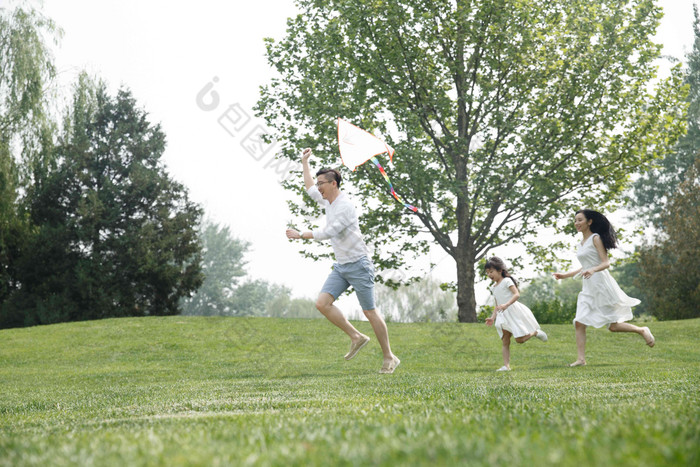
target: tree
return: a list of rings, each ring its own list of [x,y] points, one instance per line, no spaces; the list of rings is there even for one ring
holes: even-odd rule
[[[82,74],[76,87],[72,109],[66,120],[64,132],[54,146],[46,145],[34,171],[34,184],[29,187],[24,202],[35,231],[18,261],[17,279],[21,286],[11,297],[0,319],[2,326],[25,325],[122,316],[165,315],[177,313],[180,298],[194,291],[201,284],[200,246],[196,228],[201,216],[200,208],[189,201],[186,189],[169,177],[160,160],[165,147],[165,136],[159,126],[148,122],[146,113],[138,108],[129,91],[121,89],[114,98],[108,94],[104,83],[95,84]]]
[[[581,281],[573,280],[557,281],[550,275],[543,275],[535,278],[527,283],[523,282],[520,286],[521,294],[519,301],[529,307],[540,324],[560,324],[571,323],[575,315],[578,294],[581,290]]]
[[[376,289],[377,302],[381,305],[381,310],[386,317],[392,321],[405,322],[427,322],[454,321],[457,313],[455,302],[454,292],[442,289],[440,281],[427,277],[411,284],[393,288],[380,283]]]
[[[45,115],[44,102],[47,82],[53,78],[55,71],[52,55],[45,42],[45,37],[53,37],[56,41],[63,32],[51,21],[33,9],[26,10],[20,7],[11,11],[0,7],[0,141],[7,143],[10,137],[28,129],[30,121],[41,121]]]
[[[200,236],[203,248],[202,272],[204,278],[202,284],[192,297],[182,298],[182,313],[186,315],[200,315],[205,316],[233,314],[233,293],[239,279],[245,275],[244,267],[246,263],[243,258],[249,247],[249,243],[233,237],[228,226],[223,226],[210,222],[205,222],[200,229]]]
[[[262,89],[257,108],[280,143],[280,158],[297,159],[300,147],[314,147],[328,166],[337,160],[335,117],[341,116],[384,137],[398,151],[390,174],[399,193],[419,210],[414,215],[390,199],[380,173],[365,165],[346,175],[348,192],[362,200],[368,211],[361,215],[361,225],[375,247],[373,258],[379,269],[402,267],[410,255],[424,254],[433,240],[455,260],[457,272],[457,299],[460,321],[476,321],[475,264],[493,248],[516,240],[525,243],[533,254],[553,260],[557,245],[543,245],[531,240],[542,228],[557,227],[580,206],[604,207],[617,200],[628,182],[628,174],[666,153],[681,131],[684,108],[679,68],[649,92],[660,47],[651,41],[662,11],[650,0],[529,0],[439,0],[435,1],[299,0],[301,14],[289,20],[286,38],[278,42],[267,39],[267,57],[279,75]],[[290,203],[293,215],[312,217],[320,211],[306,196],[303,203]],[[303,196],[301,179],[287,181],[286,188]],[[318,258],[325,250],[307,250],[305,254]]]
[[[525,282],[520,285],[521,295],[519,300],[527,306],[530,306],[537,302],[545,302],[554,300],[558,300],[564,303],[576,303],[578,295],[581,290],[581,282],[577,280],[571,280],[557,281],[551,275],[537,276],[529,282]]]
[[[700,156],[687,172],[675,195],[670,200],[667,208],[660,218],[661,232],[654,243],[641,249],[639,262],[641,287],[650,300],[651,314],[660,319],[683,319],[700,317]]]
[[[631,198],[629,204],[633,209],[635,216],[643,215],[658,227],[671,196],[682,182],[684,176],[694,163],[700,152],[700,18],[697,5],[693,5],[695,19],[693,25],[695,39],[692,51],[687,55],[688,67],[685,78],[685,82],[688,88],[687,134],[680,138],[674,150],[659,161],[658,166],[652,168],[643,174],[635,181]]]
[[[280,293],[267,303],[265,307],[264,316],[270,317],[289,318],[312,318],[316,319],[324,317],[315,307],[315,301],[307,298],[291,298],[289,289],[282,289],[284,293]]]
[[[255,280],[249,280],[238,286],[234,291],[232,299],[232,315],[239,316],[266,316],[283,317],[285,313],[285,308],[290,299],[291,290],[287,287],[269,282],[264,280],[257,279]]]
[[[202,264],[203,282],[193,296],[181,299],[182,313],[186,315],[215,316],[303,317],[308,318],[321,316],[316,310],[313,301],[308,299],[292,299],[290,288],[262,280],[247,280],[239,284],[241,278],[246,275],[244,256],[249,247],[249,242],[234,238],[229,227],[207,221],[202,226],[200,236],[202,244],[203,256]]]
[[[13,280],[15,263],[23,242],[30,233],[30,229],[24,219],[18,215],[17,206],[18,189],[21,181],[18,165],[12,150],[13,142],[20,140],[26,143],[34,137],[46,123],[44,110],[46,85],[55,74],[52,56],[45,42],[45,37],[59,38],[60,32],[52,22],[33,9],[18,8],[11,10],[0,8],[0,305],[19,285]]]

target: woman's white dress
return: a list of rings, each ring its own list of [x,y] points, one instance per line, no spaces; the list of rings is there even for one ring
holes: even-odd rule
[[[517,301],[504,310],[498,312],[494,324],[500,337],[502,338],[504,330],[511,332],[515,338],[525,336],[534,332],[540,328],[534,316],[529,308],[521,303]],[[512,298],[513,294],[509,287],[515,285],[511,278],[506,277],[498,284],[494,286],[492,292],[497,305],[506,303]]]
[[[609,324],[623,322],[633,319],[631,308],[639,304],[640,300],[627,296],[621,289],[607,269],[595,273],[587,279],[582,280],[583,284],[582,289],[578,296],[576,315],[573,323],[577,321],[585,325],[599,328]],[[577,249],[577,257],[582,266],[581,273],[602,263],[592,238],[599,234],[593,234]]]

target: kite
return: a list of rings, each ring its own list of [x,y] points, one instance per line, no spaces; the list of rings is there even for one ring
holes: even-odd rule
[[[353,171],[359,166],[370,160],[374,163],[389,186],[392,194],[396,200],[412,211],[417,213],[417,208],[404,202],[397,194],[387,174],[375,156],[380,154],[387,153],[391,162],[395,151],[393,148],[372,134],[338,117],[338,144],[341,157],[343,164]]]

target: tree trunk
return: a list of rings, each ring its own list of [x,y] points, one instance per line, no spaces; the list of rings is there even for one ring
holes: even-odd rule
[[[476,301],[474,287],[475,282],[474,255],[471,248],[458,248],[456,252],[457,274],[457,292],[458,318],[459,322],[476,322]]]

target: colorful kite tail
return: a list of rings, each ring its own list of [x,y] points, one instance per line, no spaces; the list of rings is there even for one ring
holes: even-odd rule
[[[417,212],[417,208],[411,205],[404,202],[398,195],[395,191],[391,182],[388,176],[376,157],[371,157],[371,161],[376,165],[383,177],[390,187],[391,193],[395,198],[398,201],[406,207],[414,212]]]

